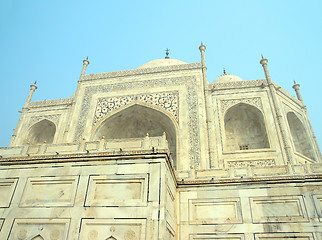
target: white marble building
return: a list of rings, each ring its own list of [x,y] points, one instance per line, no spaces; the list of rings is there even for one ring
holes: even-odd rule
[[[37,87],[33,83],[9,147],[0,148],[0,239],[39,240],[78,239],[101,240],[176,239],[180,240],[231,239],[259,240],[270,239],[322,239],[322,171],[321,154],[313,132],[299,88],[299,84],[294,84],[297,99],[271,80],[265,57],[260,60],[266,79],[247,80],[225,73],[209,84],[206,73],[205,46],[200,45],[201,62],[189,63],[167,58],[150,61],[137,69],[85,75],[88,59],[83,61],[83,67],[76,91],[71,98],[32,102],[31,98]]]

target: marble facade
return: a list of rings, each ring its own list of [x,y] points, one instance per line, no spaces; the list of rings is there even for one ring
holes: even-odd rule
[[[179,239],[183,240],[228,239],[262,240],[275,239],[322,239],[322,163],[320,150],[315,138],[298,85],[293,86],[296,92],[297,99],[272,81],[268,71],[267,59],[262,58],[260,62],[264,70],[265,79],[247,80],[225,73],[209,84],[206,73],[205,46],[200,45],[201,62],[187,63],[173,59],[158,59],[144,64],[137,69],[86,75],[89,59],[83,60],[83,67],[76,92],[71,98],[31,102],[32,96],[37,87],[33,84],[9,146],[0,148],[0,239],[38,240],[79,239],[100,240]]]

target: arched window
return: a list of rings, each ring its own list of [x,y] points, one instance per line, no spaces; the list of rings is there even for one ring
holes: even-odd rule
[[[287,115],[287,119],[291,133],[293,141],[295,148],[296,151],[311,159],[314,159],[313,151],[312,146],[311,146],[309,137],[302,123],[298,117],[292,112],[288,112]]]
[[[35,144],[40,144],[46,141],[46,143],[50,143],[49,144],[53,142],[54,136],[56,131],[56,127],[54,123],[48,120],[45,119],[33,125],[30,129],[26,139],[26,143],[34,145]]]
[[[245,150],[252,149],[256,149],[269,148],[269,144],[265,124],[264,119],[262,114],[260,110],[248,104],[240,103],[228,109],[225,115],[224,119],[226,140],[225,149],[227,151]]]
[[[102,122],[95,132],[94,139],[100,139],[104,136],[105,139],[139,138],[144,138],[148,132],[150,137],[162,136],[164,131],[166,134],[170,151],[173,153],[172,156],[175,166],[176,164],[176,129],[174,124],[170,118],[165,114],[157,110],[141,105],[135,104],[109,117]]]

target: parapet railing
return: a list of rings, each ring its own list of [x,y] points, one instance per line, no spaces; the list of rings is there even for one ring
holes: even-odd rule
[[[168,142],[165,135],[158,137],[151,137],[147,136],[143,138],[110,139],[103,139],[95,141],[84,141],[77,143],[48,144],[45,143],[37,145],[27,145],[11,147],[0,147],[0,158],[17,157],[23,156],[50,155],[69,154],[80,153],[111,152],[115,152],[147,150],[168,150]]]

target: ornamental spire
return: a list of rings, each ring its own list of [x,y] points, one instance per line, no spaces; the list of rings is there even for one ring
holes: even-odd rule
[[[84,61],[83,59],[83,67],[81,73],[81,77],[84,76],[85,76],[86,69],[90,62],[89,63],[88,57],[87,55],[87,57]]]
[[[166,54],[165,59],[170,59],[169,54],[170,49],[167,48],[165,51],[166,51]]]

